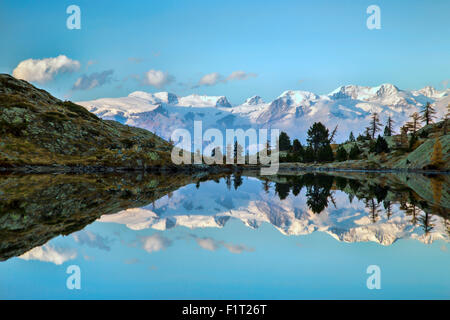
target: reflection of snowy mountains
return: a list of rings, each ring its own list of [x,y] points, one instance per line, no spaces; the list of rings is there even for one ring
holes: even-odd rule
[[[370,241],[379,243],[383,245],[390,245],[398,239],[413,238],[425,243],[430,243],[435,240],[449,241],[444,220],[438,216],[432,216],[433,229],[426,234],[420,226],[411,224],[411,216],[406,215],[397,205],[393,205],[392,216],[388,219],[382,210],[374,222],[363,202],[355,199],[351,203],[347,194],[340,191],[334,192],[335,207],[331,202],[326,209],[319,214],[313,212],[308,208],[304,189],[296,196],[290,195],[282,201],[274,194],[272,190],[267,193],[261,190],[261,181],[249,178],[238,191],[234,190],[223,192],[223,185],[212,182],[207,182],[207,187],[201,186],[199,190],[193,190],[194,186],[187,186],[157,201],[152,205],[141,208],[129,209],[115,214],[102,216],[98,221],[125,224],[129,229],[138,230],[149,228],[164,230],[179,226],[190,228],[196,228],[223,227],[229,219],[234,218],[240,220],[249,227],[257,228],[264,223],[269,223],[285,235],[305,235],[316,231],[325,232],[340,241],[349,242],[357,242]]]
[[[341,128],[346,128],[345,132],[340,132],[339,139],[346,139],[351,129],[356,134],[362,131],[372,111],[380,112],[383,122],[390,114],[399,126],[414,112],[428,102],[435,104],[441,116],[450,100],[450,89],[438,91],[429,86],[417,91],[401,90],[391,84],[384,84],[374,87],[367,87],[351,85],[340,87],[325,96],[303,91],[286,91],[271,102],[265,102],[258,96],[249,97],[243,104],[232,106],[225,96],[214,96],[190,95],[182,98],[168,92],[150,93],[136,91],[126,97],[118,98],[106,98],[90,101],[78,102],[90,111],[105,119],[111,119],[147,129],[165,138],[169,138],[174,129],[181,128],[192,130],[194,120],[202,120],[204,129],[213,127],[220,129],[230,128],[269,127],[285,130],[292,136],[303,138],[307,127],[315,121],[321,121],[330,127],[339,124]]]

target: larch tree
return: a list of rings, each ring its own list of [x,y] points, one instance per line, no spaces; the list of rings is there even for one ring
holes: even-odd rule
[[[392,120],[391,116],[389,116],[387,122],[386,121],[386,126],[384,131],[384,135],[387,136],[392,136],[394,133],[393,125],[396,123]]]
[[[415,112],[410,116],[411,120],[408,124],[408,126],[411,130],[413,134],[415,134],[417,130],[421,128],[420,122],[421,118],[421,116],[416,112]]]
[[[443,161],[442,146],[439,138],[436,138],[436,141],[434,145],[433,150],[430,161],[432,165],[438,168],[443,164]]]
[[[421,109],[421,118],[423,122],[427,125],[433,122],[433,120],[435,117],[436,112],[435,110],[429,102],[427,102],[425,106]]]
[[[376,133],[380,131],[381,125],[379,118],[379,116],[377,112],[373,112],[371,116],[371,119],[370,124],[366,129],[367,133],[369,134],[372,139],[374,139],[376,135]]]

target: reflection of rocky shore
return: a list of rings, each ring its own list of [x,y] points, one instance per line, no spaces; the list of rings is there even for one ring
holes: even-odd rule
[[[34,247],[42,245],[52,238],[61,235],[67,235],[73,232],[80,230],[97,219],[102,215],[114,213],[125,209],[144,206],[187,184],[196,182],[203,177],[176,174],[160,176],[141,174],[100,175],[16,175],[0,175],[0,260],[5,260],[11,257],[20,255]]]

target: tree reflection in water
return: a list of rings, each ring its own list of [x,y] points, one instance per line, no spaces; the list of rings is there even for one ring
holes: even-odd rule
[[[371,222],[376,223],[380,218],[383,212],[388,220],[392,217],[392,205],[395,203],[399,204],[399,208],[411,217],[411,224],[420,226],[427,235],[434,228],[433,215],[437,215],[442,216],[445,220],[448,234],[450,234],[450,222],[448,210],[444,207],[432,204],[419,197],[413,190],[404,187],[400,190],[392,190],[389,185],[371,184],[364,184],[359,180],[326,174],[314,173],[307,173],[307,174],[292,176],[279,176],[275,179],[274,186],[274,192],[282,202],[291,194],[295,197],[299,196],[303,188],[305,188],[306,203],[309,209],[314,213],[319,214],[327,208],[330,201],[336,206],[333,195],[333,191],[338,190],[342,191],[348,194],[350,204],[356,196],[356,198],[363,201],[368,212]],[[442,198],[442,186],[445,184],[443,178],[439,176],[428,177],[429,179],[432,193],[435,203],[439,203]],[[272,182],[267,178],[261,178],[263,185],[263,190],[268,193]],[[392,191],[389,199],[387,199],[389,191]]]

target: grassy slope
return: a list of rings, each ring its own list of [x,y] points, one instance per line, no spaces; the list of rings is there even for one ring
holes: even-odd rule
[[[143,168],[149,166],[157,166],[170,164],[170,144],[152,133],[142,129],[126,126],[114,121],[106,121],[100,119],[82,107],[71,102],[64,102],[22,80],[18,80],[6,74],[0,74],[0,167],[31,165],[103,166],[114,167]]]
[[[330,163],[323,166],[334,168],[347,168],[360,169],[364,168],[371,169],[413,169],[417,170],[432,169],[433,165],[431,158],[436,140],[439,139],[442,146],[442,162],[439,166],[434,168],[439,170],[446,171],[450,170],[450,132],[445,135],[443,133],[443,122],[429,125],[419,130],[417,136],[424,131],[427,133],[427,138],[420,138],[413,148],[413,150],[409,150],[407,144],[400,146],[396,145],[396,140],[400,139],[400,136],[385,137],[391,150],[389,153],[377,155],[373,153],[369,153],[369,145],[368,141],[348,143],[342,144],[348,153],[355,143],[357,143],[361,151],[362,149],[361,160],[353,160]],[[411,138],[409,134],[408,141]]]

